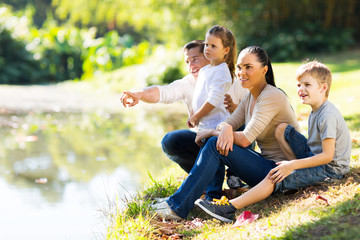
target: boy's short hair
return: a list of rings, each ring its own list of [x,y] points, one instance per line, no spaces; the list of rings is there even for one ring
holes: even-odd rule
[[[183,50],[183,52],[187,51],[193,48],[199,47],[200,48],[200,52],[203,53],[205,44],[203,40],[194,40],[190,42],[185,45],[182,50]]]
[[[320,62],[316,60],[309,62],[302,65],[297,69],[296,74],[296,78],[298,82],[303,76],[307,75],[305,74],[310,74],[313,78],[317,80],[319,84],[326,83],[327,83],[328,87],[325,96],[328,97],[331,85],[332,79],[331,71],[330,70],[327,66]]]

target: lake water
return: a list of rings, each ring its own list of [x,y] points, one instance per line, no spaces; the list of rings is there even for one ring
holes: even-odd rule
[[[0,134],[2,141],[0,145],[0,187],[1,191],[0,206],[0,239],[77,239],[105,239],[108,220],[105,216],[113,208],[116,197],[131,196],[149,180],[146,174],[150,173],[154,176],[170,163],[161,151],[160,142],[165,130],[161,119],[150,116],[139,117],[130,114],[127,118],[120,115],[112,115],[105,113],[98,113],[90,114],[58,113],[56,114],[28,114],[22,115],[4,114],[0,115]]]

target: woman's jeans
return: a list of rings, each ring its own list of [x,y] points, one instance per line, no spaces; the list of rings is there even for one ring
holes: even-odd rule
[[[178,164],[188,173],[190,172],[196,161],[197,157],[199,153],[202,149],[205,144],[204,142],[201,148],[195,143],[196,133],[192,131],[183,129],[184,130],[177,130],[167,133],[164,137],[162,141],[162,147],[164,152],[170,159]],[[217,170],[216,176],[214,177],[213,181],[209,182],[207,187],[202,190],[200,194],[201,196],[205,192],[207,200],[212,200],[214,198],[220,198],[222,191],[222,183],[224,180],[225,174],[225,170],[224,166],[220,166]]]
[[[226,164],[234,173],[251,186],[254,186],[264,179],[270,170],[276,166],[275,162],[265,159],[258,153],[249,148],[245,148],[234,145],[233,150],[226,156],[221,155],[216,149],[217,137],[211,137],[202,148],[194,165],[189,174],[175,194],[172,195],[167,202],[172,210],[180,217],[185,218],[193,207],[195,201],[199,198],[210,183],[216,188],[217,185],[221,190],[224,178],[224,170]]]

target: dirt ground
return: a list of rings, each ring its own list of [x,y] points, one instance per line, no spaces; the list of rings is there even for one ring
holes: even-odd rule
[[[0,85],[0,113],[16,113],[39,112],[82,112],[95,111],[99,109],[112,113],[119,112],[122,108],[119,101],[121,94],[112,94],[101,92],[101,90],[91,89],[86,83],[82,84],[65,84],[43,85],[20,86]]]

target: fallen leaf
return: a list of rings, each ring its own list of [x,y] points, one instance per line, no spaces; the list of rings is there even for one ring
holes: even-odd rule
[[[177,234],[173,234],[175,235],[171,235],[169,238],[170,240],[177,239],[181,239],[181,237]]]
[[[195,219],[191,221],[187,221],[185,224],[185,226],[189,227],[187,228],[191,230],[196,228],[200,228],[204,226],[204,221],[198,218],[195,218]]]
[[[324,201],[327,205],[330,205],[327,199],[319,195],[316,197],[316,200],[320,200]]]
[[[255,214],[249,211],[244,211],[238,218],[232,227],[235,228],[235,227],[239,227],[246,224],[253,222],[259,217],[259,214]]]
[[[157,232],[158,234],[164,236],[162,237],[166,236],[168,237],[164,239],[169,239],[169,235],[173,235],[177,233],[176,227],[180,224],[176,224],[167,222],[161,222],[157,221],[154,219],[153,218],[150,222],[150,223],[159,227],[157,230]]]

